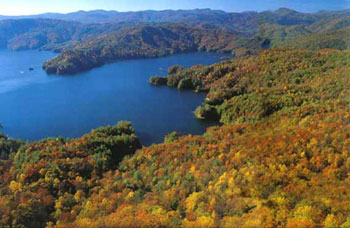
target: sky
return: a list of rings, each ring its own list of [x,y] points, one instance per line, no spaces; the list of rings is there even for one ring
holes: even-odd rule
[[[338,10],[350,8],[350,0],[0,0],[0,15],[29,15],[50,12],[55,12],[64,13],[73,12],[81,10],[92,10],[99,9],[123,11],[132,11],[147,10],[151,9],[155,10],[174,9],[184,9],[207,8],[224,10],[228,12],[256,11],[273,10],[283,7],[292,8],[304,12],[313,12],[321,10]]]

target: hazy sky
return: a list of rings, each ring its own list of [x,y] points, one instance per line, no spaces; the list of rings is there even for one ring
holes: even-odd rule
[[[156,10],[169,9],[183,9],[206,8],[219,9],[231,12],[249,11],[253,10],[256,11],[271,10],[283,7],[293,8],[294,9],[305,12],[312,12],[320,10],[336,10],[350,8],[350,0],[0,0],[0,15],[25,15],[42,13],[47,12],[59,12],[64,13],[82,10],[90,10],[99,9],[123,11],[134,11],[152,9]]]

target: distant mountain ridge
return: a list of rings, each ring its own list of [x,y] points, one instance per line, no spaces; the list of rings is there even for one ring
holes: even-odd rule
[[[53,19],[13,19],[9,20],[4,20],[0,21],[0,48],[4,48],[12,50],[40,49],[45,50],[60,51],[65,47],[69,47],[75,43],[85,41],[93,38],[97,35],[101,35],[116,31],[122,28],[135,26],[139,23],[124,23],[102,24],[84,24],[77,22],[65,21]]]
[[[244,32],[258,29],[255,22],[258,14],[257,12],[233,13],[228,13],[224,11],[207,9],[196,9],[194,10],[169,10],[157,11],[153,10],[132,12],[123,12],[99,10],[89,11],[80,11],[66,14],[52,13],[48,13],[36,15],[24,16],[0,16],[0,20],[27,19],[49,19],[78,22],[85,24],[126,23],[127,22],[140,23],[160,23],[164,22],[181,23],[187,23],[190,25],[194,25],[203,24],[207,27],[218,26],[223,27],[232,31],[240,32]]]
[[[77,72],[80,68],[74,67],[80,62],[87,63],[81,69],[85,70],[112,61],[127,57],[149,57],[162,56],[166,53],[177,53],[177,49],[187,52],[202,49],[199,41],[192,38],[204,35],[210,35],[215,30],[227,35],[221,37],[231,37],[221,43],[226,43],[226,47],[214,48],[214,42],[207,37],[204,50],[225,51],[232,51],[234,55],[241,56],[255,54],[264,49],[283,46],[291,48],[308,49],[312,50],[329,48],[338,49],[348,49],[350,45],[348,41],[350,22],[350,10],[336,11],[322,11],[315,13],[302,13],[288,8],[281,8],[275,11],[230,13],[224,11],[207,9],[183,10],[178,10],[123,12],[97,10],[93,11],[83,11],[67,14],[57,14],[53,13],[38,15],[19,17],[0,17],[0,44],[0,48],[5,48],[13,50],[34,49],[49,50],[60,52],[65,51],[65,54],[50,62],[48,69],[52,73],[64,73]],[[180,31],[189,36],[182,40],[192,43],[186,47],[181,47],[173,40],[169,41],[165,33],[160,33],[158,37],[153,37],[156,41],[164,39],[170,42],[155,45],[151,44],[152,53],[148,50],[142,49],[142,45],[149,44],[143,35],[133,33],[143,26],[156,27],[163,24],[176,24],[180,27],[185,25],[192,30],[185,29]],[[120,46],[120,42],[125,43],[128,39],[139,42],[131,47],[137,50],[142,50],[148,53],[135,53],[127,49],[128,45]],[[110,51],[109,57],[105,59],[105,54],[101,53],[98,49]],[[95,58],[92,65],[88,67],[91,61],[87,61],[92,53]],[[124,36],[115,35],[123,29]],[[198,36],[197,31],[207,31]],[[131,34],[124,34],[128,30]],[[115,47],[119,48],[116,53]]]
[[[350,16],[350,10],[336,11],[322,11],[315,13],[303,13],[287,8],[281,8],[275,11],[253,12],[255,11],[236,13],[227,12],[220,10],[203,9],[185,10],[167,10],[157,11],[153,10],[129,12],[108,11],[104,10],[80,11],[65,14],[55,13],[47,13],[35,15],[23,16],[0,16],[0,21],[6,20],[33,19],[50,19],[77,22],[84,24],[126,23],[159,23],[163,22],[182,23],[187,23],[190,25],[200,25],[204,27],[216,28],[217,27],[228,29],[232,32],[249,37],[257,33],[262,22],[282,25],[286,26],[295,25],[309,25],[317,21]]]
[[[192,10],[161,10],[163,11],[150,10],[142,11],[124,12],[102,10],[80,11],[65,14],[57,13],[47,13],[35,15],[21,16],[4,16],[0,15],[0,20],[11,19],[31,19],[35,18],[52,19],[66,20],[71,21],[75,21],[83,23],[105,23],[126,22],[124,21],[133,22],[162,22],[171,20],[176,21],[181,21],[185,18],[192,17],[201,17],[201,15],[211,15],[215,16],[229,14],[224,11],[219,10],[203,9],[196,9]]]
[[[285,8],[281,8],[274,11],[266,11],[258,12],[254,11],[238,12],[228,12],[221,10],[214,10],[206,8],[207,9],[179,10],[159,10],[161,11],[154,10],[136,11],[122,12],[111,10],[103,10],[79,11],[65,14],[61,13],[46,13],[34,15],[14,16],[8,16],[0,15],[0,20],[15,19],[35,19],[39,18],[46,19],[53,19],[79,22],[84,23],[107,23],[130,22],[166,22],[170,21],[175,22],[181,22],[195,20],[209,21],[214,19],[223,22],[228,19],[237,19],[237,16],[249,16],[268,15],[273,14],[279,17],[298,17],[302,16],[307,19],[306,22],[313,21],[321,17],[326,18],[338,16],[350,15],[350,9],[339,11],[321,11],[314,13],[304,13],[291,9]]]

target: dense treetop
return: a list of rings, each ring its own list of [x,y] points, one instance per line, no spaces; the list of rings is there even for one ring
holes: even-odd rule
[[[45,227],[46,223],[57,220],[61,217],[70,216],[65,211],[75,205],[82,197],[88,197],[90,190],[107,171],[114,169],[125,155],[131,155],[141,146],[130,123],[121,121],[117,126],[99,128],[78,139],[66,140],[62,138],[47,139],[37,142],[27,143],[14,141],[2,136],[0,140],[1,157],[0,162],[0,227]]]
[[[117,126],[100,128],[78,139],[53,138],[35,142],[23,142],[0,135],[0,227],[55,227],[59,228],[78,227],[195,227],[350,227],[350,91],[350,57],[349,44],[349,12],[321,12],[314,14],[305,14],[287,9],[272,12],[239,14],[230,27],[225,21],[218,24],[202,22],[185,25],[180,23],[138,24],[131,23],[94,25],[44,19],[12,20],[0,21],[1,46],[15,49],[36,48],[57,48],[64,52],[44,65],[48,73],[71,73],[125,58],[154,57],[193,51],[233,51],[238,58],[208,66],[197,65],[187,69],[179,65],[169,68],[167,76],[149,78],[151,84],[208,93],[204,102],[194,113],[198,118],[219,120],[224,125],[210,128],[201,136],[184,135],[174,132],[165,137],[164,143],[142,148],[130,122],[121,122]],[[225,12],[212,11],[208,21]]]
[[[324,75],[330,74],[331,70],[340,69],[349,65],[350,58],[348,52],[330,51],[323,51],[317,52],[297,50],[279,49],[274,49],[264,52],[259,55],[215,64],[210,66],[195,66],[189,69],[185,69],[178,66],[169,71],[170,73],[168,77],[160,77],[163,81],[163,84],[180,89],[191,89],[199,91],[207,91],[208,93],[204,104],[195,111],[199,118],[212,118],[220,120],[225,123],[255,122],[267,117],[281,110],[300,106],[306,103],[323,103],[325,98],[322,88],[326,89],[326,78],[322,81],[316,81]],[[330,96],[340,96],[332,88],[330,84],[329,92]],[[150,82],[155,85],[158,77],[152,77]],[[341,80],[333,76],[331,81]]]
[[[349,190],[349,118],[350,52],[327,50],[317,52],[292,50],[270,50],[258,56],[235,60],[206,67],[198,66],[188,70],[179,67],[171,68],[168,72],[190,75],[202,83],[201,88],[209,88],[208,101],[213,94],[223,99],[212,107],[219,109],[224,126],[211,128],[202,136],[181,136],[161,144],[141,149],[132,157],[124,159],[116,171],[108,174],[101,181],[103,188],[96,188],[91,198],[83,203],[81,211],[76,220],[64,225],[63,221],[58,227],[67,227],[71,226],[112,227],[119,225],[130,227],[151,226],[222,227],[349,227],[350,222],[349,211],[350,194]]]
[[[171,67],[166,81],[170,86],[193,85],[187,88],[208,91],[208,96],[202,107],[215,113],[225,125],[208,129],[202,136],[182,135],[175,133],[168,134],[164,143],[140,149],[133,155],[127,156],[120,162],[120,154],[131,154],[140,146],[129,123],[123,123],[118,126],[99,129],[79,139],[68,140],[50,139],[39,142],[24,143],[2,138],[1,144],[5,151],[0,164],[1,170],[0,213],[2,226],[33,227],[166,227],[180,226],[188,227],[349,227],[350,219],[349,165],[350,147],[349,120],[350,52],[333,50],[311,51],[280,49],[273,49],[256,56],[245,57],[208,66],[197,66],[187,69],[180,66]],[[201,117],[205,117],[201,109]]]

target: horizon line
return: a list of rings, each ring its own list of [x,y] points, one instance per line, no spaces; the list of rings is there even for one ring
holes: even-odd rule
[[[311,12],[305,12],[290,8],[286,7],[281,7],[276,9],[262,10],[254,10],[232,11],[228,11],[221,9],[203,8],[181,9],[160,9],[162,10],[149,9],[132,11],[121,11],[115,10],[101,9],[81,10],[66,12],[49,12],[51,11],[46,12],[30,14],[22,14],[16,15],[10,14],[12,15],[6,14],[0,14],[0,16],[5,17],[19,17],[34,16],[38,16],[48,14],[57,14],[64,15],[82,12],[87,12],[102,11],[106,12],[127,13],[132,13],[143,12],[152,11],[156,12],[169,11],[189,11],[202,10],[221,11],[227,13],[239,13],[254,12],[258,13],[263,12],[267,12],[271,11],[272,12],[277,11],[281,9],[287,9],[295,11],[301,13],[310,14],[320,12],[333,12],[349,10],[350,8],[347,8],[339,10],[319,10]]]

